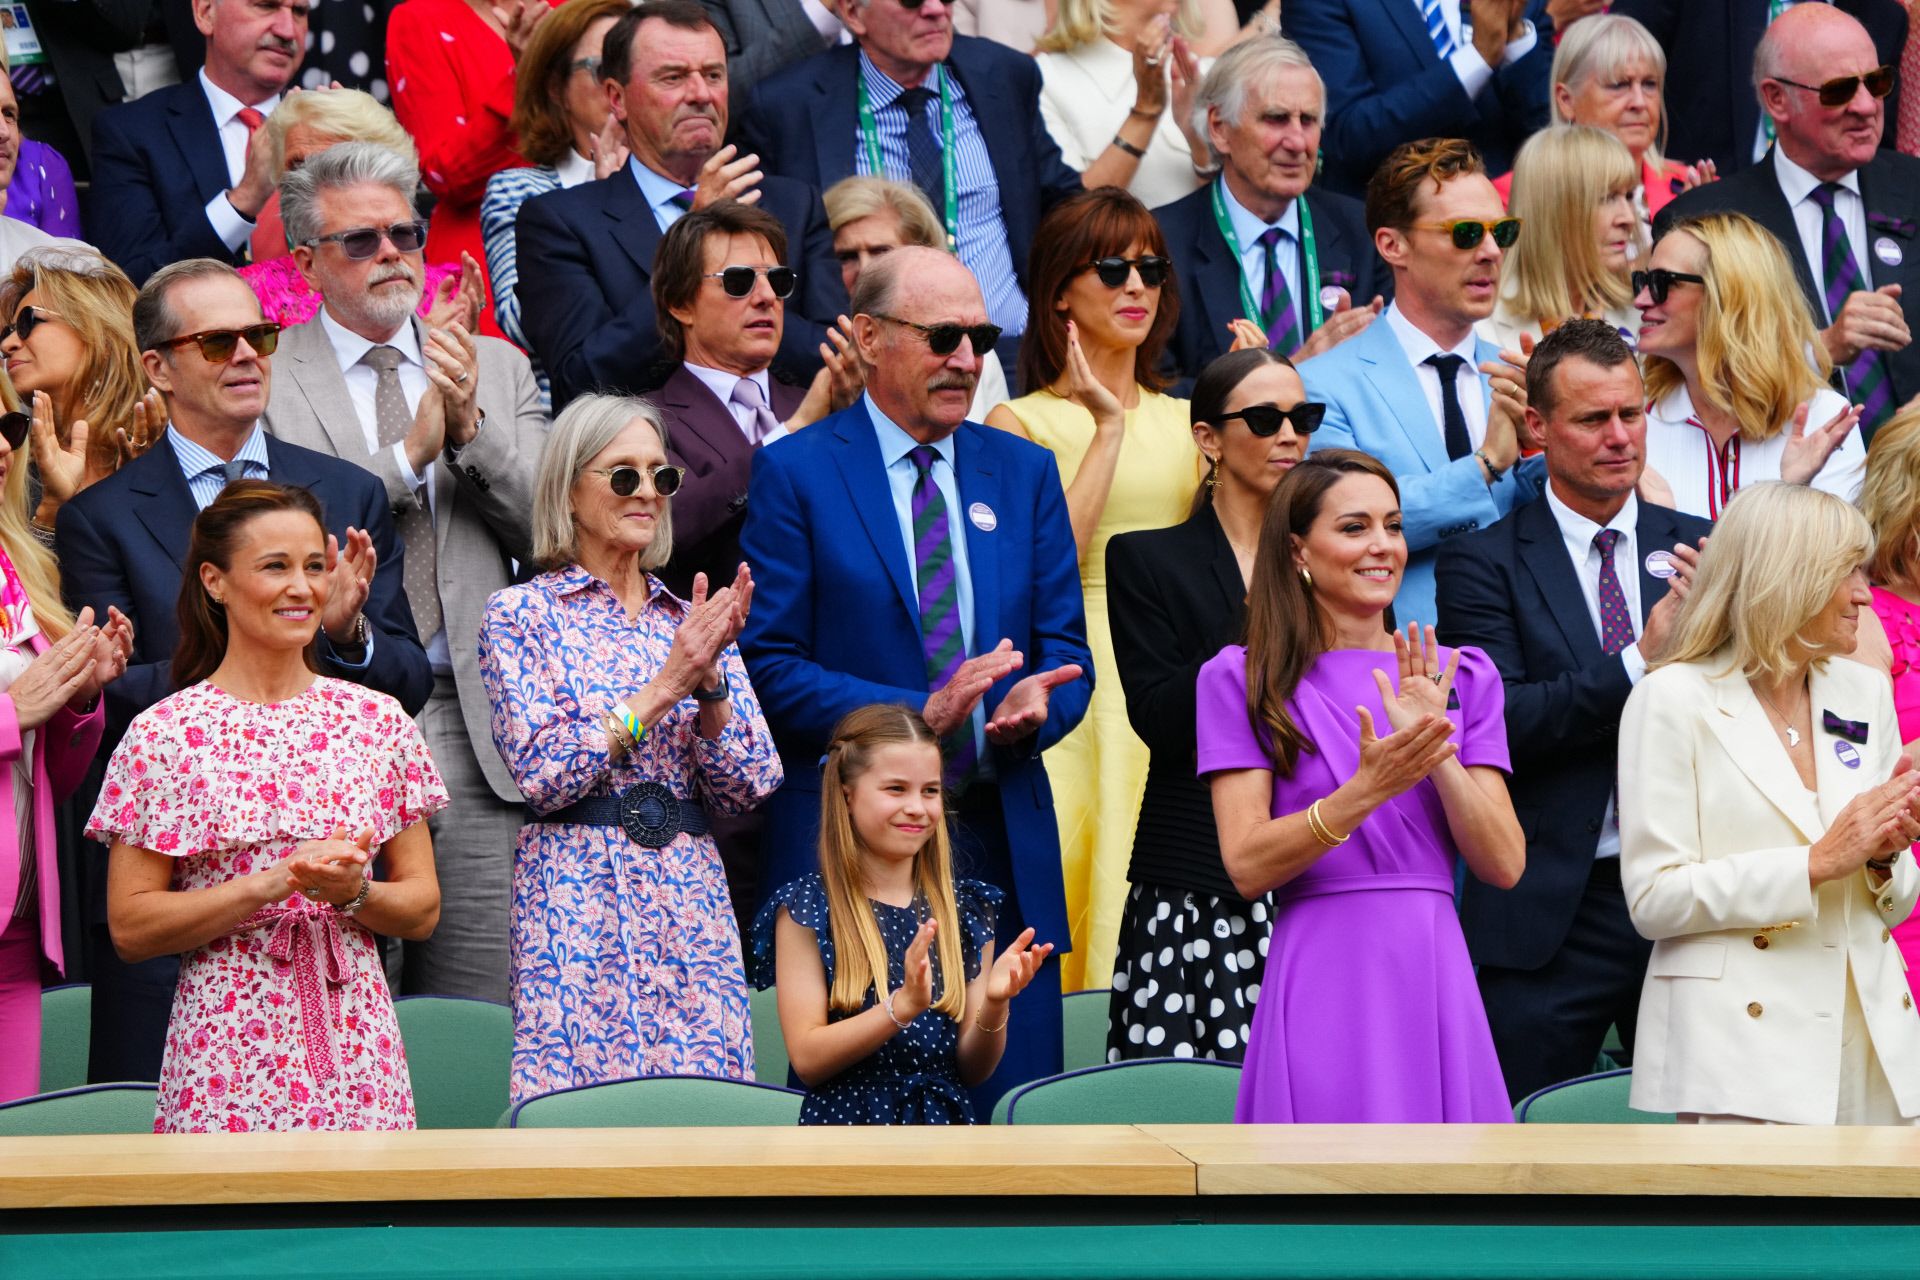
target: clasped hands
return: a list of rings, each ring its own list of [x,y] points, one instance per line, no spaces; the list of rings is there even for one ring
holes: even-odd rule
[[[1024,655],[1013,649],[1011,640],[1004,639],[991,651],[966,660],[947,683],[929,695],[922,714],[937,736],[947,737],[970,719],[978,702],[997,681],[1024,665]],[[986,736],[993,745],[1007,746],[1034,734],[1045,723],[1052,690],[1081,676],[1083,670],[1078,664],[1068,664],[1031,675],[1017,682],[987,720]]]
[[[342,823],[325,839],[301,841],[287,858],[268,870],[271,901],[278,902],[296,892],[312,901],[324,902],[337,907],[351,902],[364,886],[373,857],[374,830],[366,826],[350,837]]]
[[[1861,870],[1869,859],[1882,860],[1920,840],[1920,772],[1915,772],[1911,758],[1902,752],[1888,781],[1851,797],[1825,833],[1808,851],[1809,880],[1813,886],[1843,878]]]

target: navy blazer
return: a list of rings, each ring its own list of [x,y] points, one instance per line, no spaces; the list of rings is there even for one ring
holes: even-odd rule
[[[1920,296],[1920,160],[1883,148],[1858,175],[1867,221],[1868,245],[1853,246],[1876,287],[1899,283],[1903,288],[1903,306],[1912,310]],[[1723,211],[1747,214],[1771,232],[1786,250],[1817,327],[1826,309],[1817,265],[1808,262],[1792,212],[1780,188],[1771,154],[1763,161],[1734,175],[1682,194],[1664,207],[1655,219],[1656,235],[1663,234],[1676,218]],[[1884,355],[1896,407],[1920,393],[1920,343]],[[1893,245],[1900,260],[1891,265],[1870,247],[1883,239]],[[1843,371],[1836,371],[1836,387]]]
[[[91,606],[103,621],[109,605],[117,607],[134,622],[135,650],[126,673],[105,689],[108,718],[103,748],[109,752],[136,715],[175,691],[170,664],[178,641],[177,604],[196,506],[172,446],[163,440],[112,475],[81,491],[60,509],[55,529],[64,596],[71,609]],[[326,511],[328,531],[343,540],[348,526],[364,529],[372,540],[378,563],[363,614],[374,644],[370,666],[363,671],[336,664],[324,636],[318,645],[324,672],[396,697],[410,716],[425,707],[434,679],[403,591],[403,550],[394,530],[384,486],[361,466],[266,437],[270,479],[309,488]]]
[[[820,760],[835,724],[850,711],[876,702],[924,706],[928,693],[915,586],[875,431],[864,400],[756,453],[742,546],[757,588],[740,647],[785,767],[786,780],[767,806],[761,896],[818,867]],[[1058,470],[1051,452],[1013,435],[968,421],[956,432],[956,468],[962,507],[977,516],[957,521],[966,536],[974,606],[973,649],[982,653],[1007,638],[1026,657],[1023,667],[998,681],[981,700],[989,715],[1017,681],[1036,672],[1078,663],[1085,675],[1052,690],[1048,719],[1037,733],[1010,747],[991,747],[1014,870],[1017,905],[1039,940],[1065,952],[1069,943],[1056,818],[1040,754],[1076,726],[1086,712],[1093,680],[1075,547]]]
[[[1664,154],[1685,164],[1711,158],[1723,177],[1753,167],[1752,151],[1761,112],[1752,84],[1753,59],[1767,22],[1768,5],[1750,0],[1614,0],[1610,12],[1631,17],[1645,25],[1667,53],[1668,65],[1664,88],[1664,118],[1670,128]],[[1881,63],[1898,67],[1908,27],[1907,11],[1900,0],[1832,0],[1836,7],[1858,19],[1868,30]],[[1886,101],[1886,128],[1882,145],[1891,150],[1900,91]]]
[[[1167,351],[1168,369],[1177,377],[1180,394],[1189,392],[1193,378],[1231,346],[1230,321],[1242,317],[1240,267],[1214,219],[1210,184],[1155,210],[1177,278],[1181,308]],[[1348,197],[1312,187],[1303,196],[1313,221],[1322,285],[1344,287],[1355,305],[1365,306],[1377,295],[1391,301],[1393,280],[1366,230],[1363,205]],[[1305,284],[1304,247],[1300,246],[1302,265],[1297,277]]]
[[[196,75],[190,74],[184,82],[159,89],[136,101],[108,108],[94,118],[91,161],[93,173],[86,224],[91,241],[138,285],[165,264],[189,258],[208,257],[237,265],[244,259],[221,240],[206,217],[205,205],[232,185],[209,101]]]
[[[1423,22],[1419,0],[1288,0],[1281,13],[1283,31],[1305,48],[1327,89],[1324,182],[1334,189],[1358,196],[1381,161],[1399,144],[1432,136],[1466,137],[1481,152],[1491,176],[1507,172],[1522,141],[1549,123],[1550,71],[1554,50],[1553,31],[1543,0],[1530,0],[1527,14],[1537,33],[1537,47],[1515,64],[1499,67],[1477,97],[1469,98],[1450,65],[1441,59]]]
[[[1461,904],[1461,919],[1474,963],[1532,971],[1549,962],[1563,945],[1586,887],[1607,802],[1615,786],[1619,719],[1633,687],[1620,657],[1604,652],[1558,524],[1544,494],[1490,527],[1446,541],[1437,559],[1438,631],[1442,644],[1479,646],[1492,660],[1504,679],[1513,804],[1527,841],[1527,869],[1514,889],[1500,890],[1468,877]],[[1669,587],[1644,569],[1647,553],[1708,536],[1709,521],[1641,502],[1636,523],[1641,621]]]
[[[956,35],[946,63],[972,105],[998,184],[1002,214],[1017,278],[1025,288],[1030,248],[1040,219],[1053,204],[1084,189],[1080,176],[1066,165],[1039,112],[1041,77],[1035,60],[990,40]],[[743,150],[757,153],[765,170],[797,179],[823,191],[855,173],[856,150],[860,143],[857,107],[859,46],[842,44],[779,72],[757,85],[739,122]]]
[[[663,382],[672,369],[659,336],[650,280],[664,234],[629,168],[606,179],[544,194],[522,203],[514,227],[520,269],[517,289],[525,334],[551,378],[554,413],[580,394],[602,390],[647,391]],[[820,197],[808,187],[770,174],[761,182],[758,207],[775,215],[788,234],[787,263],[797,271],[796,291],[787,301],[784,330],[775,366],[794,379],[810,379],[821,366],[818,349],[827,339],[825,329],[849,306]]]

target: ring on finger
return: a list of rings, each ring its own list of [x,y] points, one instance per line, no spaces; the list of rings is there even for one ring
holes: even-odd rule
[[[1443,683],[1444,678],[1443,674],[1436,672],[1428,675],[1428,678],[1437,686]]]

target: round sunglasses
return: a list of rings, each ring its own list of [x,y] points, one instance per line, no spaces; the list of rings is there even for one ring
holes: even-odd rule
[[[643,475],[649,480],[655,493],[664,498],[670,498],[678,491],[684,479],[685,468],[664,464],[644,469],[625,464],[605,469],[593,469],[590,473],[607,478],[611,490],[616,496],[630,497],[638,493]]]
[[[738,299],[747,298],[753,291],[757,278],[763,274],[775,297],[783,300],[792,296],[796,283],[796,271],[789,266],[756,267],[741,265],[730,265],[717,272],[703,274],[702,279],[719,279],[727,296]]]
[[[872,313],[872,318],[912,329],[924,336],[932,354],[940,356],[949,356],[956,351],[963,337],[969,340],[975,357],[982,357],[994,348],[1003,332],[999,327],[991,324],[971,325],[947,324],[927,325],[884,314]]]
[[[243,338],[258,357],[269,357],[274,354],[282,327],[275,323],[267,322],[237,330],[211,330],[190,334],[159,342],[158,347],[171,349],[190,343],[197,344],[203,358],[210,364],[224,364],[234,357],[239,340]]]
[[[0,329],[0,343],[4,342],[8,336],[16,334],[23,341],[27,340],[40,325],[51,319],[64,319],[58,314],[44,307],[26,306],[20,309],[13,321]]]
[[[1322,423],[1327,407],[1325,403],[1304,401],[1286,409],[1269,404],[1247,406],[1241,410],[1220,414],[1217,420],[1222,423],[1237,418],[1245,422],[1250,433],[1258,438],[1270,438],[1277,434],[1283,424],[1290,423],[1295,433],[1301,436],[1311,435]]]
[[[1631,273],[1631,287],[1636,295],[1644,290],[1654,305],[1661,305],[1666,302],[1673,286],[1680,283],[1703,285],[1707,282],[1702,275],[1676,272],[1661,267],[1649,270],[1638,270]]]
[[[378,253],[382,239],[390,241],[399,253],[408,254],[423,250],[428,225],[425,221],[411,220],[392,224],[386,228],[360,227],[311,238],[303,242],[308,248],[329,242],[338,243],[346,257],[353,260],[367,260]]]
[[[1468,250],[1478,247],[1490,231],[1496,245],[1503,249],[1510,248],[1516,241],[1522,226],[1522,219],[1515,217],[1504,217],[1490,222],[1476,219],[1460,219],[1443,222],[1415,223],[1414,227],[1448,232],[1455,249]]]
[[[1146,255],[1133,259],[1117,256],[1104,257],[1086,264],[1081,270],[1094,270],[1103,286],[1116,289],[1126,287],[1132,271],[1138,269],[1143,287],[1158,288],[1164,284],[1170,272],[1170,259],[1159,255]]]

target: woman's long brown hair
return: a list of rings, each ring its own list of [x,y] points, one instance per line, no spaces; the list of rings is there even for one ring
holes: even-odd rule
[[[1399,489],[1391,471],[1375,457],[1357,450],[1329,449],[1309,453],[1279,484],[1267,508],[1249,591],[1246,634],[1247,712],[1256,733],[1272,739],[1268,749],[1281,776],[1291,776],[1301,753],[1317,750],[1292,718],[1287,706],[1308,668],[1329,647],[1329,635],[1310,586],[1295,563],[1294,539],[1304,539],[1320,513],[1329,490],[1348,475],[1371,475],[1385,482],[1399,500]]]
[[[224,659],[229,641],[225,607],[212,599],[201,581],[201,566],[209,563],[224,571],[230,571],[241,530],[257,517],[288,511],[309,514],[325,535],[325,520],[319,501],[305,488],[259,480],[241,480],[230,484],[194,521],[177,607],[179,638],[170,669],[176,689],[184,689],[207,679]],[[309,643],[304,656],[310,670],[318,671],[314,642]]]

